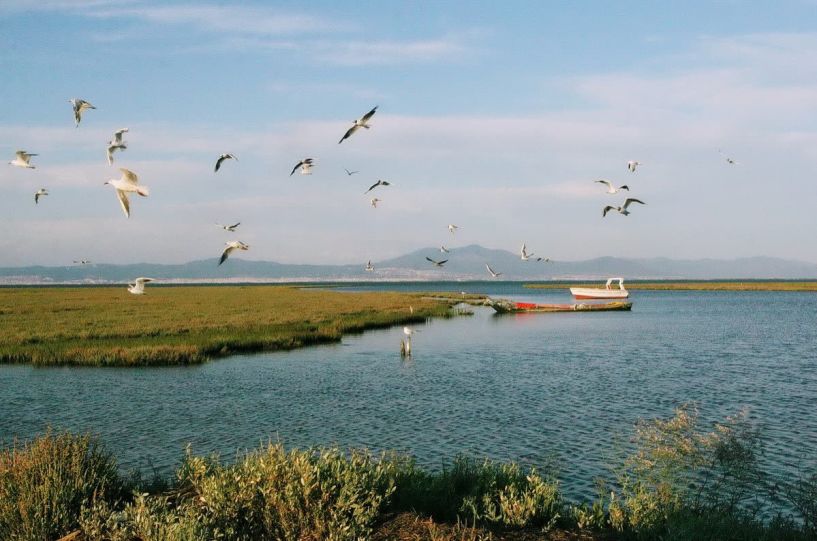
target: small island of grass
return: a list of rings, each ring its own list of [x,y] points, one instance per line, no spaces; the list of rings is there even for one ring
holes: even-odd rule
[[[144,296],[132,296],[122,287],[24,288],[0,288],[0,363],[32,363],[38,365],[77,365],[122,366],[170,365],[201,363],[211,358],[244,352],[284,350],[314,344],[337,342],[345,334],[402,324],[421,322],[430,317],[449,316],[451,303],[417,294],[384,292],[347,292],[264,285],[241,286],[192,286],[154,287]]]

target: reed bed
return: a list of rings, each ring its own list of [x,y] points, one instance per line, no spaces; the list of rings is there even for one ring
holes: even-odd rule
[[[367,329],[424,321],[430,317],[448,317],[450,304],[415,294],[382,292],[356,293],[277,286],[196,286],[152,287],[145,296],[133,296],[121,287],[43,288],[0,288],[0,363],[32,363],[38,365],[138,366],[191,364],[234,353],[297,348],[306,345],[339,341],[343,334],[361,332]]]
[[[197,456],[188,450],[173,479],[141,481],[138,476],[122,476],[98,440],[86,435],[48,433],[28,443],[16,442],[0,451],[0,539],[19,541],[67,540],[153,541],[234,540],[333,541],[425,539],[436,541],[610,539],[663,540],[739,539],[804,541],[817,538],[817,517],[814,506],[817,475],[805,473],[797,480],[776,478],[760,470],[757,460],[762,441],[759,430],[742,413],[702,430],[696,411],[685,405],[672,418],[641,421],[634,430],[634,450],[611,467],[615,477],[599,481],[599,496],[595,501],[571,502],[562,498],[556,476],[518,465],[458,457],[437,472],[420,469],[411,458],[388,452],[376,456],[364,450],[343,451],[337,448],[287,449],[278,443],[265,445],[226,464],[216,456]]]

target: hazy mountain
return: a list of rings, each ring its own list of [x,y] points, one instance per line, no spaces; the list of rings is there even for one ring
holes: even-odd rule
[[[144,264],[110,265],[97,264],[51,267],[37,266],[0,268],[0,283],[87,283],[126,282],[140,275],[168,281],[276,281],[393,280],[460,280],[489,279],[486,263],[508,280],[598,279],[621,275],[627,279],[774,279],[817,278],[817,264],[766,257],[755,257],[730,260],[703,259],[697,260],[677,260],[665,258],[637,259],[603,257],[582,261],[559,261],[549,262],[521,261],[518,254],[474,245],[451,249],[451,253],[442,253],[436,248],[426,248],[395,258],[374,263],[376,271],[370,274],[363,270],[364,265],[299,265],[247,260],[235,256],[219,267],[216,259],[201,260],[178,265]],[[441,270],[428,262],[426,258],[449,260]]]

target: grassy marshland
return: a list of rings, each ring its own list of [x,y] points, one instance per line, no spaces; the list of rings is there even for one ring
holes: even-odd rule
[[[742,539],[803,541],[817,537],[817,473],[797,479],[776,479],[759,469],[760,436],[744,415],[729,418],[708,430],[700,429],[694,409],[679,408],[673,418],[640,422],[635,429],[633,452],[620,460],[613,478],[600,483],[598,499],[588,502],[567,502],[560,494],[558,480],[551,474],[510,464],[456,458],[441,471],[423,471],[409,458],[393,454],[374,456],[365,451],[344,452],[337,449],[287,450],[279,444],[267,444],[227,465],[217,457],[194,456],[189,450],[173,479],[144,479],[119,474],[115,461],[93,437],[50,433],[29,442],[0,449],[0,539],[26,541],[59,539],[127,541],[262,540],[308,541],[329,540],[429,540],[433,541],[611,539],[713,540]]]
[[[411,294],[381,292],[373,293],[353,293],[261,285],[208,287],[204,286],[151,287],[145,296],[133,296],[122,287],[38,288],[0,288],[0,363],[18,363],[134,366],[200,363],[210,358],[240,352],[289,349],[306,345],[338,341],[343,334],[399,324],[424,321],[428,317],[448,316],[450,304]]]
[[[625,282],[626,289],[631,290],[689,290],[712,291],[817,291],[817,281],[760,281],[689,281],[667,282]],[[604,282],[584,283],[572,283],[556,282],[554,283],[545,283],[525,284],[524,288],[537,289],[564,289],[568,287],[602,287]]]

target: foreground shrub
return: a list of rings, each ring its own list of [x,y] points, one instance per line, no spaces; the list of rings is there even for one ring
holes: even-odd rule
[[[56,434],[50,432],[24,445],[14,445],[0,452],[0,540],[51,540],[66,534],[77,527],[82,506],[99,501],[113,501],[120,496],[122,488],[115,462],[111,456],[103,450],[96,439],[88,435]]]

